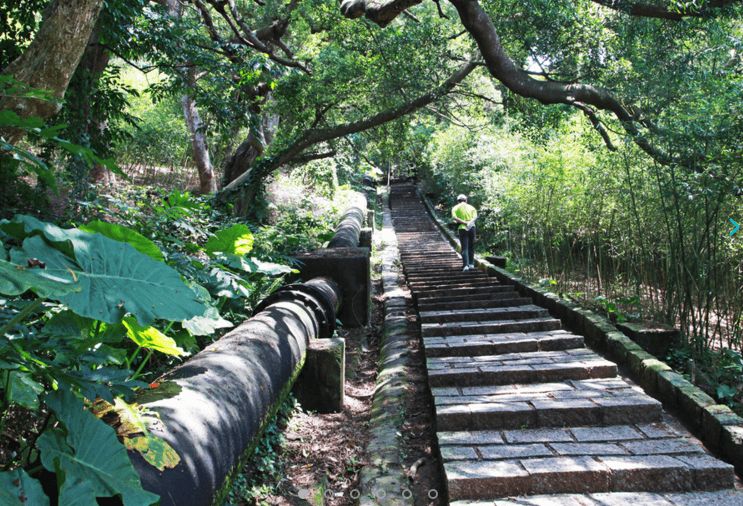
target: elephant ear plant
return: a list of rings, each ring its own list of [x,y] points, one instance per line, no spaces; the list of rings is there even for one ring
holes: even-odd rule
[[[162,262],[156,246],[141,236],[132,237],[114,225],[98,225],[86,230],[62,228],[22,215],[0,222],[0,433],[4,433],[10,413],[27,412],[37,421],[38,430],[19,437],[16,445],[7,448],[5,462],[0,464],[0,505],[50,505],[38,478],[45,471],[55,473],[59,505],[96,504],[96,497],[118,496],[126,506],[145,506],[157,502],[159,497],[143,490],[118,435],[130,448],[141,452],[153,465],[173,467],[179,458],[168,445],[148,434],[146,425],[157,422],[157,413],[145,413],[139,405],[126,403],[137,389],[150,387],[137,379],[146,360],[153,352],[176,356],[187,354],[167,334],[174,322],[186,322],[203,317],[207,309],[193,290],[183,282],[178,272]],[[117,412],[130,430],[123,434],[96,417]],[[132,366],[142,348],[149,353],[135,373]],[[162,320],[169,322],[163,333],[151,325]]]

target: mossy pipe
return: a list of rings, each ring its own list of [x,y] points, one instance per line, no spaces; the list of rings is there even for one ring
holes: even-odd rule
[[[366,217],[367,199],[365,195],[356,191],[349,201],[348,206],[338,226],[332,239],[328,244],[328,248],[342,248],[346,247],[351,248],[358,246],[360,234]]]
[[[316,338],[317,323],[312,311],[299,302],[281,301],[270,306],[158,380],[159,385],[139,395],[136,401],[159,414],[163,424],[151,428],[150,432],[168,443],[179,455],[180,461],[176,467],[162,471],[146,462],[138,452],[130,451],[129,456],[141,478],[143,488],[161,496],[160,506],[205,506],[214,504],[223,498],[225,485],[240,468],[260,437],[266,424],[289,391],[303,364],[309,339]]]

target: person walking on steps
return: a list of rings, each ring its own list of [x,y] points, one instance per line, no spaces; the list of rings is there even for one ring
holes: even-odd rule
[[[458,230],[459,234],[463,264],[464,265],[463,272],[474,269],[474,245],[476,234],[476,228],[474,224],[477,217],[477,212],[475,208],[467,203],[467,195],[460,194],[457,198],[458,203],[452,210],[452,217],[455,222],[459,224]]]

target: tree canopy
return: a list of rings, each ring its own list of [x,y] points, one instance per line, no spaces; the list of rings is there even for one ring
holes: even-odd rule
[[[740,148],[732,139],[740,137],[741,1],[658,0],[654,2],[590,0],[565,1],[529,0],[523,2],[463,0],[441,2],[345,0],[340,6],[314,0],[266,1],[162,0],[148,4],[107,3],[100,16],[100,1],[48,2],[39,28],[22,7],[40,10],[46,3],[16,0],[3,12],[8,20],[3,37],[17,44],[3,47],[3,73],[62,98],[85,47],[100,46],[120,62],[158,70],[167,77],[153,86],[153,97],[181,96],[197,166],[202,177],[202,192],[213,192],[208,137],[238,144],[224,161],[224,186],[242,191],[242,213],[248,213],[266,177],[278,167],[334,155],[356,135],[395,121],[413,127],[427,117],[442,125],[457,121],[458,112],[474,107],[487,122],[509,121],[515,128],[544,127],[574,111],[583,114],[609,150],[631,141],[656,162],[726,177],[728,165],[740,162]],[[49,119],[58,104],[4,96],[0,108]],[[56,43],[61,34],[59,22],[82,44]],[[52,73],[36,62],[55,61],[67,62]],[[12,144],[20,138],[18,130],[0,131]],[[402,133],[407,127],[383,131]],[[19,47],[26,47],[13,62]]]

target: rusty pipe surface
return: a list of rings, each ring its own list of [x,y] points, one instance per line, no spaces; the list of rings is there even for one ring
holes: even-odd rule
[[[238,471],[257,442],[270,418],[288,393],[303,365],[309,340],[318,337],[318,307],[300,291],[294,291],[297,296],[276,300],[250,319],[184,363],[157,379],[159,386],[141,393],[135,398],[136,402],[159,414],[162,422],[149,431],[166,442],[179,454],[180,461],[175,468],[159,471],[135,451],[129,451],[129,457],[141,478],[143,488],[161,496],[160,506],[207,506],[223,499],[228,479],[234,471]],[[340,287],[330,278],[316,278],[307,283],[311,288],[307,291],[325,293],[333,306],[332,322],[342,300]]]

